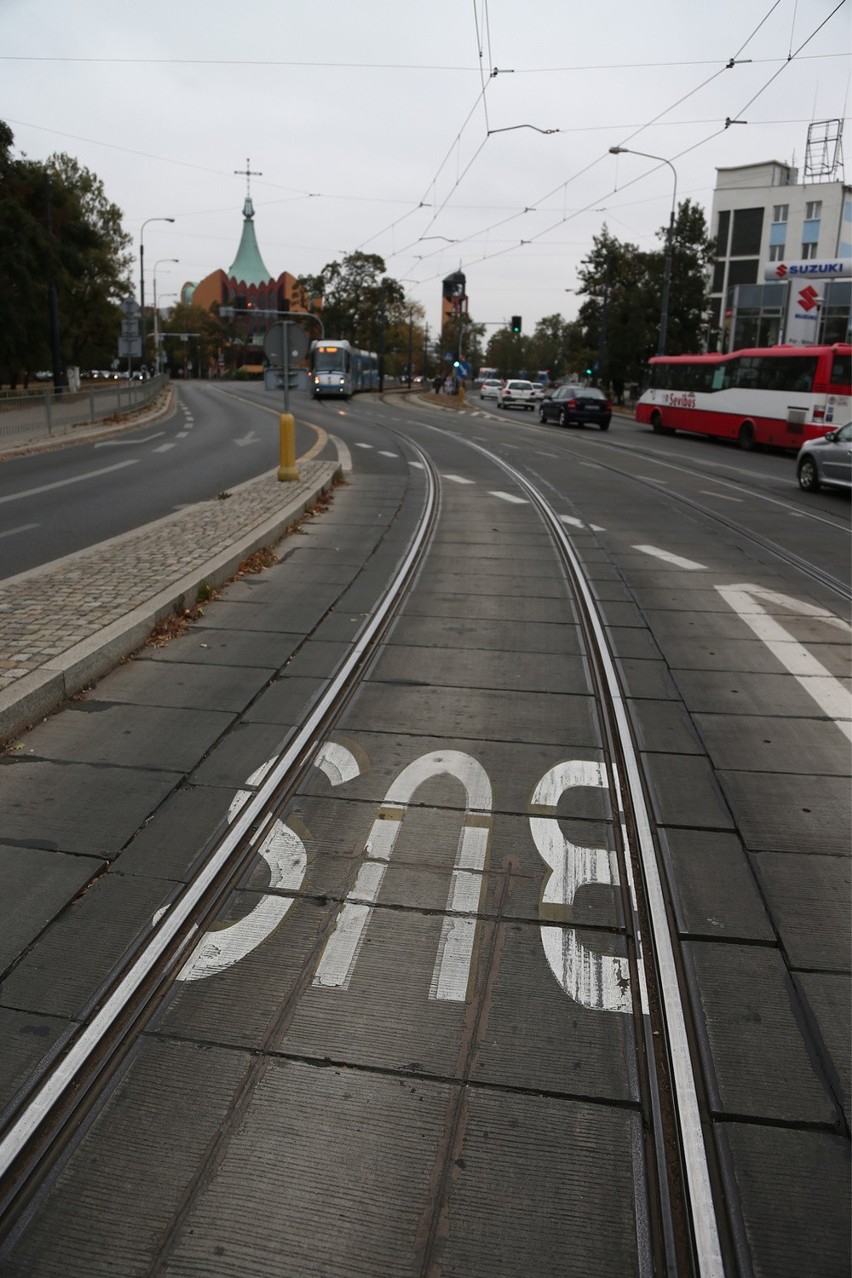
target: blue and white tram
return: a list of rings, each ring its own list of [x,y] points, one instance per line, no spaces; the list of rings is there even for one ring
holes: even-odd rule
[[[311,389],[314,397],[331,396],[346,398],[359,391],[375,389],[378,385],[378,357],[375,353],[356,350],[346,339],[314,341],[311,346]]]

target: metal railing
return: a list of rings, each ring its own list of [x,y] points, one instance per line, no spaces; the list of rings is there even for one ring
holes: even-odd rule
[[[52,388],[22,395],[12,392],[0,393],[0,440],[39,440],[64,433],[76,427],[125,415],[150,403],[169,381],[166,375],[160,375],[145,381],[113,381],[102,387],[89,386],[77,392],[59,391]]]

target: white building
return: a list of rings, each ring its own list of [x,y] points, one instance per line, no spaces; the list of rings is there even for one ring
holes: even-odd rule
[[[781,162],[773,161],[717,170],[710,227],[717,246],[710,282],[709,344],[711,349],[772,345],[782,341],[849,341],[852,279],[843,277],[852,273],[852,187],[840,181],[815,181],[799,184],[797,170]],[[810,336],[800,336],[801,324],[796,328],[797,309],[795,289],[810,288],[804,304],[810,308]],[[814,275],[806,280],[785,270],[785,264],[808,263]],[[763,283],[772,263],[784,278],[783,282]],[[828,269],[831,262],[845,265]]]

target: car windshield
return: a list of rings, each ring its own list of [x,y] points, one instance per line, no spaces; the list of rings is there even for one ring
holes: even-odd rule
[[[508,383],[508,389],[528,391],[532,389],[532,384],[527,381],[521,381],[513,380]]]
[[[594,399],[605,399],[604,395],[599,389],[592,387],[579,386],[571,388],[572,395],[577,398]]]

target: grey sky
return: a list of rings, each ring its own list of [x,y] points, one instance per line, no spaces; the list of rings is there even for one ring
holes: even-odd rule
[[[173,215],[175,224],[153,223],[145,229],[146,299],[156,261],[176,257],[156,270],[160,297],[233,261],[240,235],[246,161],[263,175],[251,179],[259,245],[270,272],[310,273],[355,248],[378,253],[436,324],[441,277],[462,265],[474,318],[494,325],[520,312],[527,333],[544,314],[576,314],[576,268],[605,222],[617,237],[651,248],[673,202],[672,169],[635,156],[612,157],[608,148],[619,144],[668,158],[676,168],[679,194],[710,208],[716,167],[774,160],[803,162],[808,122],[846,114],[850,79],[850,6],[834,0],[651,0],[641,5],[624,0],[433,0],[427,5],[411,0],[258,0],[243,6],[220,0],[152,0],[140,7],[103,0],[0,0],[0,117],[12,126],[18,151],[38,159],[65,150],[101,177],[137,247],[144,219]],[[749,121],[725,128],[726,117]]]

